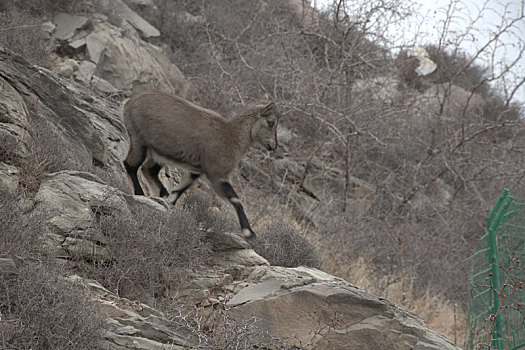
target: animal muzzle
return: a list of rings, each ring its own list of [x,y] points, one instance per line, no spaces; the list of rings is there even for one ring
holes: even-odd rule
[[[266,145],[267,150],[270,151],[274,151],[276,150],[278,145],[276,140],[275,142],[269,143]]]

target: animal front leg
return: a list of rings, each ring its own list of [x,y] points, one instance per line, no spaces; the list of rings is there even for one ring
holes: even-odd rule
[[[242,205],[238,196],[229,182],[224,181],[220,183],[220,194],[230,202],[234,208],[237,214],[241,228],[241,231],[244,237],[249,240],[255,240],[256,236],[250,225],[245,213]]]

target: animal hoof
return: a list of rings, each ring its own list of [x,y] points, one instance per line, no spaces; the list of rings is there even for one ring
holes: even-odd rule
[[[256,236],[252,229],[243,228],[245,229],[242,229],[242,236],[247,240],[252,241],[256,240]]]

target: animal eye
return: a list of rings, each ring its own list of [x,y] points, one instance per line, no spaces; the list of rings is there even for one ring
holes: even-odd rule
[[[275,122],[273,121],[268,121],[267,123],[269,127],[273,127],[275,124]]]

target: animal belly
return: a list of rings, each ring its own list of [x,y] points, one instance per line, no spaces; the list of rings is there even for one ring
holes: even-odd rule
[[[202,169],[200,163],[200,156],[192,154],[188,152],[176,152],[170,156],[162,154],[158,152],[152,148],[148,148],[147,157],[151,159],[156,163],[166,166],[169,166],[179,168],[183,168],[196,173],[201,173]]]

